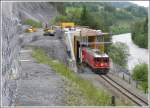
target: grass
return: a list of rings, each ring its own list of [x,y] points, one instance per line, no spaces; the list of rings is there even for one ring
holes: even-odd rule
[[[127,33],[131,32],[130,28],[131,24],[131,21],[117,21],[119,22],[115,24],[110,27],[110,29],[114,35],[120,34]]]
[[[42,26],[42,22],[39,22],[32,19],[28,19],[24,20],[23,24],[29,25],[37,28],[41,28]]]
[[[68,106],[85,106],[90,105],[86,98],[81,91],[77,86],[78,85],[74,83],[69,81],[69,80],[66,79],[65,87],[64,88],[65,94],[65,98],[62,100],[64,100],[64,104]]]
[[[45,64],[50,66],[53,70],[61,75],[62,75],[70,81],[75,84],[77,88],[81,91],[88,103],[88,105],[99,106],[107,106],[111,105],[111,96],[107,94],[107,93],[102,90],[98,89],[87,80],[85,80],[78,76],[78,74],[77,74],[71,70],[66,66],[62,63],[59,62],[59,61],[49,58],[44,51],[45,50],[43,50],[39,48],[35,48],[32,54],[32,55],[37,61],[37,62]]]

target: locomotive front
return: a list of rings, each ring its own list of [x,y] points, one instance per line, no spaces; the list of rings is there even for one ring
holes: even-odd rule
[[[82,53],[82,61],[90,66],[93,72],[94,71],[96,73],[100,73],[107,74],[105,73],[109,72],[110,65],[109,56],[105,53],[100,54],[102,53],[98,53],[100,52],[96,49],[83,48]]]

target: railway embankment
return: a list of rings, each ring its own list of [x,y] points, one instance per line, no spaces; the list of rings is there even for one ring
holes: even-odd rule
[[[93,72],[92,71],[89,66],[82,65],[82,67],[80,67],[80,69],[81,73],[79,74],[82,78],[90,81],[94,86],[98,88],[102,88],[112,96],[115,96],[115,98],[117,105],[124,105],[128,106],[137,105],[141,104],[141,103],[138,104],[131,99],[127,96],[123,95],[125,94],[120,92],[124,92],[122,90],[120,91],[114,87],[112,87],[111,83],[114,82],[118,84],[118,85],[122,85],[122,87],[129,91],[131,94],[135,95],[135,97],[141,100],[142,100],[142,104],[144,105],[147,105],[148,101],[148,99],[147,95],[142,92],[136,88],[132,86],[129,82],[127,82],[120,77],[116,73],[111,71],[106,75],[102,75],[102,74],[100,75],[96,74]],[[111,82],[107,82],[107,80],[104,80],[101,76],[109,77],[112,81]],[[144,100],[144,104],[143,103]]]
[[[67,103],[69,102],[69,106],[70,104],[73,105],[80,105],[80,101],[84,101],[87,103],[81,103],[81,105],[111,105],[111,98],[104,90],[100,89],[98,89],[94,86],[87,80],[82,79],[79,75],[72,71],[62,63],[61,63],[57,60],[49,58],[43,50],[39,49],[35,49],[35,51],[32,56],[36,58],[38,62],[46,64],[50,66],[54,71],[63,76],[72,83],[71,85],[76,88],[78,89],[79,93],[81,93],[82,95],[73,95],[74,94],[69,95],[70,93],[66,96],[67,101],[68,99]],[[70,99],[72,102],[72,104],[69,101]],[[82,100],[82,96],[86,98],[83,98],[83,100]],[[98,101],[95,101],[96,100]]]

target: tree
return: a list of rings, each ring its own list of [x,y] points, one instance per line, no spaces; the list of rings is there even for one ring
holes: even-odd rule
[[[140,47],[144,48],[148,48],[148,18],[147,18],[143,21],[137,22],[132,25],[132,39],[134,43]]]
[[[115,12],[116,9],[114,9],[116,8],[110,5],[106,4],[105,3],[104,9],[105,11],[114,12]]]
[[[41,28],[42,26],[42,22],[36,21],[32,19],[27,19],[23,21],[23,24],[26,24],[34,27]]]
[[[70,21],[68,17],[63,15],[59,15],[57,16],[52,20],[54,20],[53,23],[58,23],[58,24],[62,22]]]
[[[134,67],[132,77],[134,80],[142,82],[140,84],[141,86],[144,90],[146,92],[148,88],[148,65],[145,63],[140,63],[142,64],[138,64]]]
[[[113,45],[109,46],[108,51],[108,53],[110,57],[113,61],[114,63],[122,67],[126,68],[128,60],[129,52],[128,46],[125,44],[120,42],[116,42],[118,43],[112,44]]]
[[[143,17],[147,16],[147,12],[148,13],[146,9],[146,8],[138,6],[130,6],[124,9],[128,11],[131,13],[131,14],[137,17]]]
[[[85,6],[84,5],[81,13],[80,21],[80,25],[84,26],[88,26],[93,29],[99,29],[103,31],[104,31],[104,32],[109,30],[109,24],[110,26],[109,22],[110,23],[107,19],[108,19],[106,15],[106,18],[104,12],[103,12],[102,16],[101,13],[95,12],[89,12],[88,8]]]
[[[82,9],[80,21],[81,25],[87,25],[88,26],[89,13],[88,12],[86,6],[83,6],[83,9]]]
[[[69,19],[77,24],[81,23],[80,22],[80,20],[82,9],[82,8],[71,7],[67,7],[66,9],[66,13]]]

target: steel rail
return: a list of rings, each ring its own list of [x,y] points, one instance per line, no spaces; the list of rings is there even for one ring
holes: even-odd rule
[[[127,97],[132,101],[135,103],[140,106],[148,106],[148,102],[145,101],[133,93],[131,92],[127,89],[115,81],[107,75],[101,75],[99,76],[103,79],[116,89]]]

